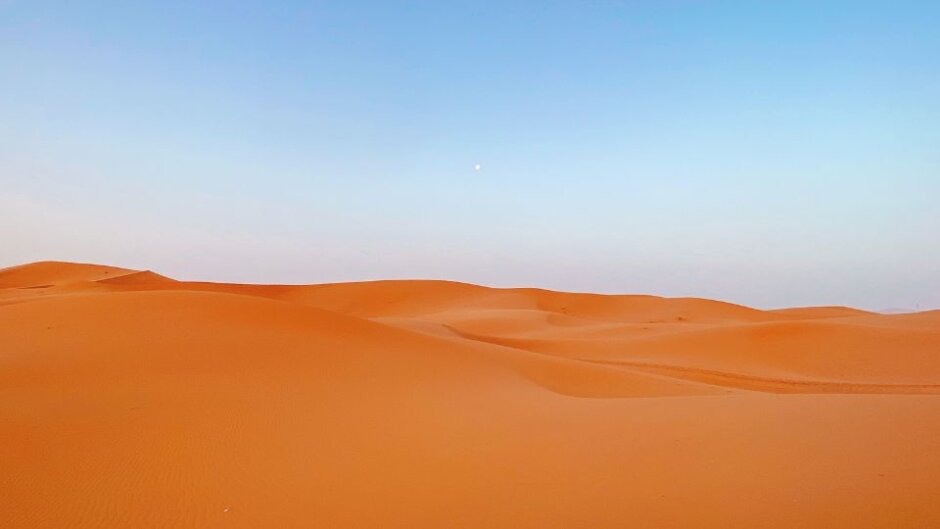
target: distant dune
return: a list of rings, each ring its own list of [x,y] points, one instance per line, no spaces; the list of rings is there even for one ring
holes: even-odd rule
[[[842,307],[809,307],[766,311],[707,299],[566,293],[535,289],[498,289],[446,281],[384,281],[313,285],[246,285],[182,281],[146,271],[73,263],[41,262],[0,270],[0,527],[19,528],[433,528],[755,528],[926,528],[940,526],[940,311],[890,315]]]

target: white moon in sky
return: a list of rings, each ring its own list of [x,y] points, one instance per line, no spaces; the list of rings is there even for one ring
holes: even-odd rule
[[[476,171],[480,171],[481,170],[481,166],[480,164],[476,164],[474,167],[475,172]]]

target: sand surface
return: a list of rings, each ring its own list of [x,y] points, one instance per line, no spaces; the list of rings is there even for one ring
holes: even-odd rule
[[[0,270],[0,528],[592,528],[877,528],[940,528],[940,311],[885,316],[844,307],[814,307],[766,311],[705,299],[579,294],[530,289],[497,289],[443,281],[390,281],[298,286],[220,284],[177,281],[152,272],[70,263],[42,262]]]

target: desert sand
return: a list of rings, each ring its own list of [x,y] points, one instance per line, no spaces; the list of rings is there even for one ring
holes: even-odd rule
[[[295,286],[226,284],[178,281],[152,272],[73,263],[41,262],[0,270],[0,528],[625,528],[756,528],[940,528],[940,311],[887,316],[843,307],[814,307],[767,311],[705,299],[563,293],[536,289],[498,289],[445,281],[389,281]]]

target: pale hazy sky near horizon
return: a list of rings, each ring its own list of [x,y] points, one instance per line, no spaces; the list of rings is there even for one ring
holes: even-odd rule
[[[761,307],[840,303],[870,309],[940,307],[940,2],[839,1],[751,2],[667,1],[631,2],[61,2],[0,0],[0,267],[49,258],[151,269],[180,279],[306,283],[383,278],[442,278],[500,286],[535,286],[565,290],[709,297]]]

